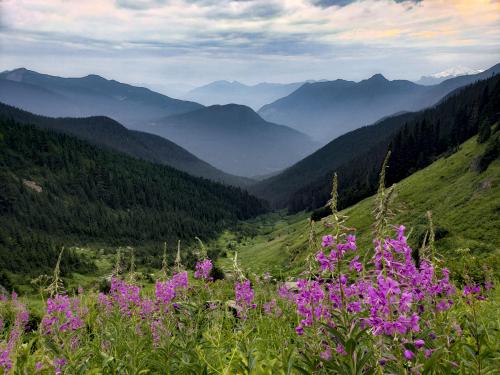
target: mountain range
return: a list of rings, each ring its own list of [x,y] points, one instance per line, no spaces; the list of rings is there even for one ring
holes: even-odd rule
[[[232,174],[236,173],[248,177],[268,174],[285,168],[304,157],[317,148],[317,144],[306,135],[288,127],[271,123],[264,120],[249,107],[235,104],[211,106],[187,113],[171,116],[152,122],[146,130],[169,139],[216,167]]]
[[[85,139],[110,146],[135,156],[171,165],[194,175],[238,185],[246,185],[250,181],[229,174],[241,176],[266,175],[284,169],[316,149],[318,145],[306,135],[290,128],[265,121],[250,108],[242,105],[216,105],[207,108],[198,103],[173,99],[145,88],[137,87],[93,75],[80,78],[64,78],[47,75],[21,68],[0,73],[0,102],[40,115],[51,117],[66,117],[58,122],[58,128],[78,117],[107,116],[108,120],[98,118],[97,122],[108,124],[106,137],[96,136],[97,132],[96,119],[82,120],[79,124],[91,121],[93,135],[89,137],[88,128],[83,132],[73,125],[72,134],[78,129],[80,138],[85,132]],[[164,140],[142,133],[126,133],[121,124],[130,129],[152,133],[168,139]],[[38,118],[33,123],[48,123]],[[269,87],[279,88],[283,85],[269,85]],[[183,148],[193,155],[188,156]],[[116,125],[111,119],[121,123]],[[261,88],[267,85],[256,85]],[[119,144],[127,139],[124,145]]]
[[[40,115],[55,117],[70,117],[107,116],[129,127],[140,129],[142,123],[161,117],[202,108],[200,104],[171,98],[142,87],[137,87],[101,77],[97,75],[90,75],[79,78],[65,78],[38,73],[24,68],[17,69],[0,73],[0,101]]]
[[[339,80],[323,82],[306,83],[289,95],[262,107],[258,112],[265,120],[286,125],[310,135],[324,144],[332,139],[362,126],[367,125],[387,116],[406,111],[416,111],[433,105],[457,88],[500,72],[500,63],[480,74],[461,76],[446,80],[437,85],[425,86],[404,80],[387,80],[384,76],[377,74],[368,79],[358,82]]]
[[[242,104],[257,110],[266,104],[273,102],[278,99],[288,95],[304,84],[304,82],[300,82],[284,84],[263,82],[255,85],[246,85],[237,81],[231,81],[219,80],[194,89],[188,92],[184,97],[185,99],[197,102],[206,105]]]
[[[426,166],[436,157],[455,148],[478,131],[479,126],[484,122],[488,124],[498,122],[500,103],[500,74],[456,90],[435,106],[418,112],[406,113],[386,118],[372,125],[352,131],[330,142],[325,146],[279,174],[262,181],[251,187],[251,191],[258,196],[267,199],[276,207],[286,207],[293,212],[318,208],[325,204],[329,196],[330,182],[334,172],[339,174],[342,203],[344,207],[372,194],[376,188],[378,172],[388,150],[392,150],[390,167],[387,173],[389,182],[395,182]]]
[[[219,170],[172,142],[159,136],[139,131],[129,130],[115,120],[102,116],[79,118],[53,118],[37,115],[0,103],[0,118],[12,119],[18,122],[34,125],[41,128],[69,134],[96,145],[112,149],[145,160],[161,164],[167,165],[195,176],[202,177],[218,182],[236,186],[245,186],[251,183],[251,180],[241,177],[230,175]]]

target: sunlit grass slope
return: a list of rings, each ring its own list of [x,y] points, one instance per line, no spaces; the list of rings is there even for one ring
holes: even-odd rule
[[[457,254],[456,249],[469,248],[472,254],[486,262],[495,269],[500,257],[500,160],[494,160],[486,171],[478,173],[475,167],[478,158],[486,146],[478,144],[475,137],[462,144],[458,152],[438,160],[431,165],[400,182],[396,188],[397,194],[394,206],[396,214],[392,222],[406,225],[410,233],[410,243],[415,246],[425,233],[427,223],[426,212],[431,209],[436,230],[436,249],[452,267]],[[292,216],[279,215],[265,216],[253,222],[257,230],[257,236],[243,239],[236,244],[234,235],[227,233],[218,241],[232,244],[231,248],[237,250],[240,261],[248,271],[259,273],[268,271],[277,276],[296,272],[308,249],[309,215],[304,213]],[[371,233],[373,197],[370,197],[341,212],[348,217],[347,226],[357,229],[358,244],[360,248],[371,250]],[[323,224],[330,219],[326,218],[320,223],[316,223],[317,240],[329,231]],[[230,265],[230,260],[222,258],[220,264],[225,268]]]

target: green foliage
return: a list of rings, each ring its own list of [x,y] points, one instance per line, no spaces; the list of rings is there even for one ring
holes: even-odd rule
[[[139,245],[143,248],[148,247],[158,253],[158,244],[164,241],[173,244],[178,238],[191,242],[196,235],[208,240],[240,220],[247,219],[265,211],[265,204],[242,190],[193,177],[168,167],[153,164],[117,153],[100,149],[68,136],[38,129],[6,120],[0,120],[0,128],[4,137],[0,151],[0,267],[12,271],[30,273],[47,272],[53,265],[61,244],[72,245],[83,243],[105,243],[109,245]],[[83,261],[77,261],[71,252],[62,259],[61,268],[63,273],[70,268],[81,271],[93,269]],[[143,250],[137,249],[138,259],[146,256]]]
[[[491,134],[491,125],[487,118],[481,122],[481,123],[479,127],[478,138],[478,142],[480,143],[484,143],[490,138]]]
[[[483,172],[487,169],[492,162],[500,157],[500,132],[497,131],[488,141],[485,149],[483,154],[479,157],[479,171]]]

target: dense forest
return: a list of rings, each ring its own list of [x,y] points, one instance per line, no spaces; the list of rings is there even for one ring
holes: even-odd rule
[[[489,128],[500,119],[500,74],[487,80],[480,81],[457,91],[441,101],[438,105],[412,115],[405,114],[382,121],[380,125],[387,121],[392,122],[401,121],[399,129],[365,152],[355,157],[295,192],[288,201],[287,206],[291,212],[316,209],[324,206],[330,196],[330,182],[334,172],[338,172],[339,180],[340,207],[346,207],[372,194],[376,191],[379,170],[387,152],[391,150],[387,179],[388,184],[395,183],[430,164],[441,155],[452,152],[458,148],[460,144],[478,132],[480,127]],[[490,147],[494,156],[495,145]]]
[[[179,239],[191,241],[196,236],[205,239],[211,238],[240,220],[251,218],[266,211],[266,204],[238,188],[230,187],[192,176],[169,167],[143,161],[112,151],[101,149],[66,135],[3,119],[0,124],[0,268],[12,271],[34,272],[53,266],[55,255],[61,244],[100,243],[111,245],[144,245],[154,242],[166,241],[172,244]],[[69,252],[64,261],[79,267],[90,266],[72,258],[74,254]]]

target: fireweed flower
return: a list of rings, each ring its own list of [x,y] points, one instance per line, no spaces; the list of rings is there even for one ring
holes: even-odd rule
[[[16,348],[19,344],[27,323],[29,319],[29,314],[24,305],[17,300],[17,294],[12,293],[12,302],[17,312],[16,313],[15,320],[5,347],[0,344],[0,368],[9,371],[12,367],[12,361],[11,357]]]
[[[326,345],[325,349],[324,351],[320,353],[320,358],[326,361],[329,361],[332,357],[332,351],[330,347],[331,346]]]
[[[404,225],[396,228],[395,238],[387,238],[375,241],[375,254],[372,260],[374,268],[369,268],[365,275],[360,273],[365,268],[359,261],[359,256],[353,256],[349,261],[350,253],[356,251],[356,237],[347,235],[345,240],[335,243],[333,236],[323,236],[322,250],[316,254],[319,271],[332,271],[333,280],[298,280],[298,292],[293,293],[287,290],[280,290],[280,295],[295,303],[297,314],[302,318],[296,330],[297,334],[302,335],[306,329],[319,321],[329,323],[333,313],[347,312],[352,320],[363,328],[368,328],[372,335],[413,335],[421,330],[420,315],[426,311],[438,312],[449,309],[453,302],[451,296],[456,292],[449,279],[449,271],[445,269],[437,270],[433,264],[424,259],[417,268],[412,257],[412,250],[407,243]],[[472,285],[463,292],[467,295],[477,295],[481,289]],[[425,340],[417,340],[414,345],[418,350],[424,346]],[[414,358],[414,352],[408,351],[403,354],[410,359]],[[342,273],[348,269],[351,273]]]
[[[416,348],[419,349],[420,349],[425,346],[425,341],[421,339],[417,339],[414,343]]]
[[[272,316],[279,317],[282,315],[282,310],[277,306],[277,302],[274,298],[273,300],[263,304],[263,308],[265,313],[268,315]]]
[[[311,326],[315,320],[320,320],[324,317],[329,317],[328,306],[324,301],[326,294],[318,281],[310,281],[302,279],[297,282],[299,290],[296,296],[297,313],[304,318],[300,322],[299,327],[301,328]]]
[[[80,316],[79,307],[79,301],[77,298],[73,298],[63,295],[57,295],[53,298],[48,298],[46,313],[42,320],[42,327],[45,335],[55,334],[59,332],[75,331],[83,326],[83,322]]]
[[[111,283],[110,295],[112,299],[119,307],[121,312],[126,315],[131,316],[132,314],[140,309],[141,302],[140,291],[140,287],[135,285],[129,284],[124,281],[117,278],[113,277]]]
[[[67,361],[63,358],[59,358],[55,357],[54,360],[53,364],[55,371],[55,375],[61,375],[63,367],[67,364]]]
[[[209,279],[210,273],[213,267],[212,261],[210,259],[206,259],[196,264],[196,270],[194,274],[194,277],[198,279],[202,279],[207,280]]]
[[[235,297],[237,306],[241,309],[237,313],[238,317],[242,318],[243,320],[247,320],[247,313],[250,308],[254,308],[257,306],[252,302],[254,298],[254,292],[252,288],[249,279],[241,282],[236,282],[235,287]]]
[[[111,298],[103,293],[99,293],[98,296],[98,306],[104,309],[105,313],[108,314],[112,311],[113,306],[113,302]]]
[[[412,351],[408,350],[404,350],[404,357],[408,360],[412,360],[414,357],[414,353]]]
[[[322,247],[324,248],[333,246],[334,242],[334,239],[332,235],[325,235],[327,236],[323,236],[322,241]]]
[[[173,274],[172,281],[173,285],[175,289],[187,289],[188,287],[188,276],[187,272],[181,272],[174,275]]]
[[[188,288],[188,277],[187,272],[181,272],[173,276],[171,280],[168,280],[163,282],[157,281],[155,285],[155,289],[156,305],[164,312],[168,312],[173,300],[177,297],[179,292]]]
[[[340,344],[338,344],[336,348],[336,352],[340,355],[344,356],[347,355],[347,351],[346,353],[344,346]]]
[[[357,272],[361,272],[363,267],[362,266],[362,265],[359,261],[358,263],[359,257],[360,256],[355,256],[350,263],[350,267],[349,268],[351,271],[356,270]]]

